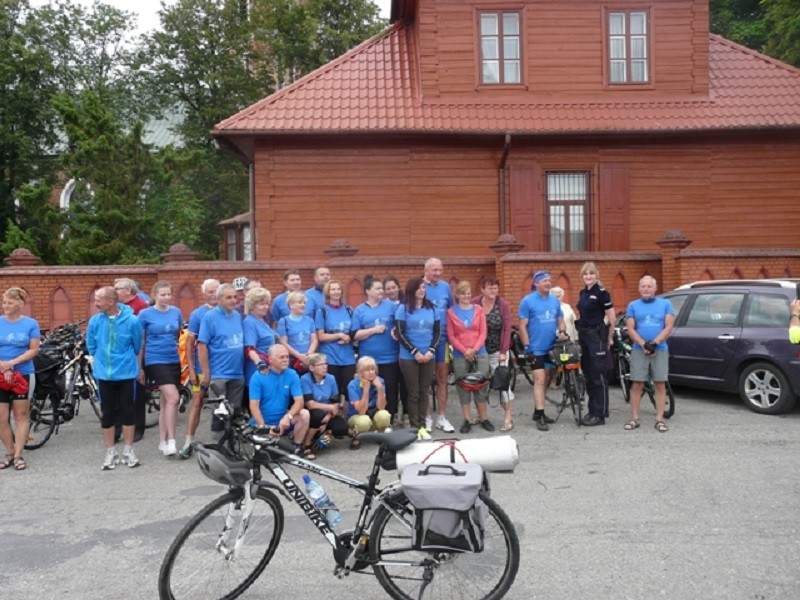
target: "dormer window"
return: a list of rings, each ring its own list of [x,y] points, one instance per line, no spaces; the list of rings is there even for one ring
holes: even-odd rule
[[[515,11],[479,12],[481,65],[480,82],[486,85],[521,84],[521,52],[520,13]]]
[[[615,11],[608,12],[608,46],[609,68],[608,76],[610,84],[648,84],[650,80],[649,51],[649,15],[647,10]]]

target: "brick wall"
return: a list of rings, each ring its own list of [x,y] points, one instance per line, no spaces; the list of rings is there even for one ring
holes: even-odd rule
[[[283,290],[282,275],[287,268],[299,268],[305,289],[312,285],[314,267],[324,264],[330,267],[334,279],[341,282],[350,305],[356,305],[364,300],[362,280],[367,273],[381,278],[389,274],[395,275],[403,286],[410,277],[421,274],[425,257],[348,257],[317,261],[273,262],[185,261],[154,265],[58,267],[48,266],[10,266],[0,269],[0,290],[16,285],[25,288],[32,296],[24,311],[38,319],[41,328],[51,328],[73,320],[86,319],[94,313],[93,294],[99,286],[110,285],[116,277],[129,277],[137,280],[148,294],[155,280],[166,279],[172,283],[175,302],[186,316],[200,303],[199,286],[204,279],[214,277],[226,283],[239,276],[259,279],[275,296]],[[530,289],[532,274],[539,269],[549,269],[556,284],[565,289],[565,300],[574,306],[582,284],[579,273],[584,262],[591,260],[597,265],[602,282],[611,293],[617,311],[623,311],[629,301],[637,297],[638,280],[645,274],[654,276],[659,282],[659,290],[669,290],[681,284],[702,279],[783,277],[800,276],[800,249],[737,250],[733,251],[691,250],[687,248],[676,253],[578,253],[566,254],[544,253],[511,253],[495,258],[478,258],[441,255],[447,279],[453,284],[465,279],[471,282],[475,293],[479,291],[478,283],[486,275],[495,275],[501,283],[501,294],[515,307]]]

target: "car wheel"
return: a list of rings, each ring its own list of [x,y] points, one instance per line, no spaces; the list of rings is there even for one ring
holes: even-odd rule
[[[750,409],[758,413],[774,415],[788,411],[794,406],[796,399],[786,377],[779,368],[768,362],[756,362],[744,369],[739,378],[739,393],[741,398]]]

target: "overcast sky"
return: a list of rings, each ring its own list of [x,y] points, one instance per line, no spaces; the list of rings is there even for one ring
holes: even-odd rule
[[[161,0],[101,0],[106,4],[111,5],[124,10],[138,14],[138,27],[140,31],[148,31],[158,26],[159,22],[157,13],[161,5]],[[379,6],[380,10],[381,16],[388,19],[391,2],[391,0],[372,0]],[[36,6],[48,4],[50,0],[31,0],[31,4]],[[89,6],[92,4],[94,0],[71,0]],[[171,4],[173,0],[165,0],[166,4]]]

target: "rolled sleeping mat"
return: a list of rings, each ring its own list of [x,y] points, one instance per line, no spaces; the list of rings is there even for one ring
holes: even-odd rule
[[[463,440],[419,440],[397,452],[396,459],[398,470],[400,474],[407,465],[416,463],[433,464],[474,463],[481,465],[486,472],[513,472],[519,461],[519,451],[517,443],[510,435],[492,437]]]

